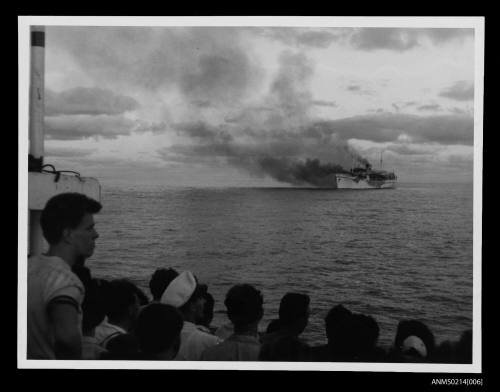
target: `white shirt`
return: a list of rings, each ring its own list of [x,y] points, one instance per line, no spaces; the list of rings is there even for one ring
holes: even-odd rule
[[[181,360],[194,361],[201,360],[202,353],[208,348],[216,345],[220,343],[221,339],[213,335],[204,332],[191,322],[184,321],[182,330],[181,331],[181,343],[179,351],[174,360]]]
[[[82,359],[87,360],[96,360],[100,359],[101,354],[108,351],[102,347],[98,345],[97,339],[92,336],[83,336],[82,343]]]
[[[258,361],[260,346],[258,335],[242,335],[234,334],[218,345],[207,349],[202,355],[202,360],[215,361]]]
[[[78,277],[71,271],[71,267],[62,259],[56,256],[39,255],[28,258],[27,316],[27,359],[55,359],[54,347],[55,341],[53,324],[49,318],[48,305],[55,299],[62,299],[76,306],[78,313],[78,328],[81,332],[82,311],[81,306],[85,292],[84,286]]]
[[[95,337],[97,341],[100,346],[106,348],[106,346],[109,341],[112,338],[121,334],[125,334],[128,332],[121,327],[110,323],[105,319],[101,324],[96,327],[95,332]]]

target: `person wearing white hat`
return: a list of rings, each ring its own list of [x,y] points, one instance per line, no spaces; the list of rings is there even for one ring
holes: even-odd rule
[[[181,312],[184,321],[181,333],[181,344],[177,355],[174,360],[182,360],[195,361],[201,359],[201,354],[208,348],[218,344],[222,341],[217,337],[203,331],[202,328],[196,325],[203,316],[205,298],[206,286],[198,284],[195,276],[189,271],[184,271],[177,276],[168,286],[161,297],[161,303],[174,306]]]
[[[432,362],[435,349],[435,339],[433,334],[426,324],[418,320],[403,320],[399,322],[393,347],[390,353],[391,360],[398,362]]]

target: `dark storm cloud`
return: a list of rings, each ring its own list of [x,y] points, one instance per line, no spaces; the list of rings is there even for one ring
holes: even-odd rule
[[[356,48],[362,50],[368,50],[385,49],[399,51],[404,51],[412,48],[418,45],[418,37],[416,31],[410,29],[392,28],[364,28],[356,31],[350,38],[350,43]]]
[[[314,100],[310,90],[310,85],[314,71],[314,66],[310,59],[302,52],[293,52],[288,50],[282,52],[278,59],[279,67],[271,80],[267,94],[256,103],[239,107],[236,111],[229,112],[223,120],[228,124],[233,124],[251,128],[280,129],[292,128],[309,121],[309,111],[314,105],[333,106],[335,102]]]
[[[253,29],[253,31],[264,36],[278,41],[286,45],[303,48],[326,48],[335,42],[350,45],[356,49],[369,51],[382,49],[402,52],[420,46],[426,39],[437,45],[441,45],[455,41],[461,41],[474,36],[474,30],[469,28],[391,28],[383,27],[361,28],[296,28],[279,27],[275,28],[267,28]]]
[[[94,137],[95,138],[100,137],[110,139],[116,138],[120,135],[128,135],[137,127],[137,122],[125,118],[121,116],[113,116],[101,115],[97,116],[79,115],[68,116],[46,117],[45,122],[45,134],[48,139],[61,140],[74,140]]]
[[[355,163],[363,163],[368,162],[346,142],[352,138],[377,142],[394,143],[389,149],[401,155],[429,155],[441,146],[452,144],[473,145],[473,122],[471,116],[420,116],[384,113],[329,121],[310,121],[301,126],[291,129],[256,129],[239,125],[220,127],[199,122],[178,124],[176,130],[180,136],[185,138],[185,143],[180,142],[160,151],[161,158],[169,161],[188,162],[192,164],[223,163],[240,168],[256,176],[270,176],[276,180],[298,185],[308,184],[322,185],[329,174],[341,171]],[[429,144],[429,152],[424,148],[401,144],[399,140],[402,136],[414,143]]]
[[[47,116],[52,116],[78,114],[97,115],[105,114],[114,115],[137,109],[139,105],[135,99],[120,94],[116,94],[109,90],[100,88],[93,88],[78,87],[60,92],[55,92],[47,89],[45,93],[45,112]]]
[[[317,100],[313,100],[312,103],[312,105],[317,106],[334,107],[338,107],[338,105],[336,102],[332,101]]]
[[[346,87],[346,88],[348,91],[361,95],[372,95],[373,93],[374,92],[358,84],[351,84]]]
[[[434,112],[442,110],[441,105],[437,104],[425,104],[427,105],[422,105],[417,107],[417,110],[420,111],[434,111]]]
[[[310,89],[310,81],[315,69],[306,54],[284,51],[279,58],[279,68],[271,83],[267,97],[263,100],[264,104],[246,108],[227,116],[223,124],[196,121],[175,125],[175,130],[182,140],[159,152],[161,157],[168,161],[220,165],[224,163],[244,170],[256,176],[270,176],[276,180],[296,184],[308,184],[321,185],[329,174],[351,167],[355,162],[366,163],[365,159],[347,143],[352,138],[376,142],[397,142],[401,138],[418,143],[457,144],[472,144],[473,124],[471,116],[415,116],[384,113],[327,121],[319,121],[310,116],[310,110],[314,103]]]
[[[180,134],[189,138],[195,138],[203,141],[204,142],[211,142],[215,143],[219,142],[224,143],[230,143],[233,139],[231,135],[228,132],[200,121],[200,122],[187,123],[183,123],[172,125],[179,135]]]
[[[194,100],[227,103],[243,98],[250,88],[259,83],[262,71],[259,65],[251,59],[250,50],[242,42],[240,38],[241,31],[237,28],[176,27],[49,27],[47,31],[47,47],[53,46],[63,49],[73,55],[74,60],[98,83],[104,84],[110,81],[121,86],[132,86],[150,91],[157,91],[167,88],[177,89],[190,101]]]
[[[280,56],[280,69],[271,85],[270,92],[270,96],[272,101],[275,105],[285,109],[286,113],[292,115],[303,115],[311,103],[312,96],[309,90],[309,85],[314,71],[312,62],[302,53],[296,53],[285,51]]]
[[[369,51],[376,50],[390,50],[400,52],[410,50],[421,45],[425,39],[429,39],[435,44],[443,44],[457,40],[462,40],[473,37],[473,29],[447,28],[380,28],[366,28],[356,29],[350,37],[350,43],[356,49]]]
[[[292,133],[281,130],[262,132],[251,130],[242,130],[242,137],[252,136],[251,142],[241,142],[212,127],[203,126],[199,124],[193,124],[182,128],[185,134],[192,137],[186,144],[178,144],[162,150],[158,153],[166,160],[187,163],[196,163],[201,164],[226,162],[226,164],[243,169],[251,174],[262,177],[267,175],[279,181],[300,185],[309,184],[320,186],[326,175],[343,170],[340,162],[347,167],[355,160],[362,161],[364,160],[342,140],[335,140],[331,137],[312,137],[302,133]]]
[[[55,147],[47,146],[44,151],[45,157],[61,157],[76,158],[87,157],[97,150],[94,149],[84,149],[80,148],[62,147]]]
[[[198,98],[202,101],[213,100],[225,102],[229,102],[234,99],[238,99],[243,97],[243,95],[250,86],[254,76],[253,71],[249,65],[249,60],[246,54],[238,48],[231,48],[214,54],[210,53],[200,55],[198,59],[196,68],[188,69],[181,75],[179,83],[182,92],[189,98]]]
[[[142,120],[135,120],[133,128],[133,132],[142,133],[150,132],[154,134],[157,134],[164,133],[169,129],[168,125],[164,122],[149,122]]]
[[[469,114],[469,111],[465,110],[461,108],[455,107],[451,108],[448,110],[452,113],[462,115]]]
[[[474,86],[472,82],[464,81],[459,81],[451,86],[446,88],[439,94],[440,96],[459,101],[472,101],[474,98]]]
[[[403,102],[396,102],[392,104],[395,105],[399,108],[405,108],[415,106],[419,103],[415,101],[405,101]]]
[[[342,40],[349,33],[349,29],[335,28],[324,28],[272,27],[268,27],[264,28],[252,28],[249,30],[289,46],[304,48],[326,48],[334,42]]]
[[[210,101],[206,100],[193,100],[192,99],[191,104],[198,107],[203,108],[211,107],[212,105],[212,103]]]
[[[356,116],[344,119],[316,123],[315,132],[324,135],[335,134],[345,140],[350,138],[380,142],[392,142],[403,136],[410,137],[415,143],[430,142],[442,144],[452,144],[473,145],[473,120],[472,116],[460,115],[419,116],[404,114],[381,113],[372,115]]]
[[[462,40],[474,37],[474,29],[468,28],[464,28],[460,29],[456,28],[432,28],[423,30],[427,34],[434,43],[441,44],[451,41],[456,40]]]

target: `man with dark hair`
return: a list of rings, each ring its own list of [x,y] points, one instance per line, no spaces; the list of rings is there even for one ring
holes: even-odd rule
[[[205,299],[203,313],[202,317],[198,320],[198,327],[204,331],[211,334],[215,332],[216,328],[211,327],[211,323],[213,319],[215,302],[214,297],[207,291],[204,296],[204,301]]]
[[[274,320],[270,323],[266,332],[269,333],[273,333],[279,331],[286,331],[293,335],[299,336],[304,330],[307,325],[309,317],[309,309],[310,299],[307,294],[289,292],[283,296],[280,302],[279,313],[279,319]]]
[[[137,293],[137,287],[131,282],[125,279],[117,279],[110,282],[104,294],[104,305],[107,318],[100,325],[96,327],[95,336],[100,346],[106,348],[110,341],[119,335],[128,333],[134,328],[137,317],[139,313],[140,305],[139,299]]]
[[[379,328],[377,322],[373,317],[358,313],[353,313],[341,305],[337,305],[331,309],[325,319],[326,333],[328,341],[327,345],[323,346],[315,347],[311,350],[311,356],[313,361],[368,362],[378,362],[385,359],[385,352],[376,346],[379,334]]]
[[[301,346],[300,352],[305,352],[307,345],[299,340],[299,336],[304,330],[308,323],[310,298],[307,294],[297,293],[290,292],[284,295],[280,302],[279,313],[279,319],[272,320],[268,327],[266,333],[262,338],[261,358],[270,358],[275,356],[270,352],[275,352],[279,341],[290,341],[297,340],[294,344],[298,347]],[[279,345],[283,346],[282,342]],[[282,340],[286,337],[288,339]]]
[[[48,253],[41,255],[34,255],[28,259],[27,324],[27,359],[80,359],[82,354],[82,334],[81,330],[82,314],[81,306],[83,301],[85,290],[81,280],[71,271],[74,266],[83,266],[86,259],[92,255],[95,247],[95,241],[98,237],[93,216],[103,208],[100,203],[80,193],[64,193],[55,196],[48,201],[41,215],[41,225],[43,234],[49,245]]]
[[[152,303],[144,308],[139,315],[135,333],[137,337],[141,354],[140,359],[147,360],[173,360],[179,351],[180,345],[180,334],[183,324],[182,314],[173,306],[159,303]]]
[[[311,357],[313,361],[332,361],[337,360],[331,352],[336,350],[335,345],[343,343],[339,337],[342,333],[343,327],[353,315],[352,312],[341,304],[339,304],[331,308],[325,318],[325,330],[328,343],[324,345],[317,346],[311,348]]]
[[[175,269],[170,268],[166,269],[164,268],[160,268],[155,270],[149,283],[149,286],[154,302],[160,302],[162,296],[164,292],[167,287],[179,274]]]
[[[161,298],[161,303],[176,307],[182,315],[184,321],[181,333],[181,343],[179,351],[175,359],[193,361],[200,360],[202,352],[206,349],[219,343],[221,340],[217,337],[203,331],[198,325],[203,316],[205,300],[205,294],[207,290],[206,285],[198,284],[196,277],[190,271],[184,271],[170,283]]]
[[[263,315],[263,297],[260,291],[247,284],[240,284],[232,287],[228,292],[226,296],[225,302],[228,317],[231,321],[234,327],[234,334],[218,345],[205,350],[201,358],[202,360],[223,361],[257,361],[259,356],[260,346],[258,334],[258,325]]]

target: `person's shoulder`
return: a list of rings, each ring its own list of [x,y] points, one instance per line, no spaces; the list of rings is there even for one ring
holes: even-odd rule
[[[209,333],[205,332],[205,331],[198,328],[196,330],[196,335],[201,339],[205,340],[209,342],[213,342],[216,344],[217,344],[223,341],[218,337]]]
[[[208,360],[206,361],[214,360],[218,360],[220,356],[221,352],[225,352],[225,347],[224,342],[221,343],[216,345],[212,345],[208,347],[203,351],[201,356],[201,360]]]

